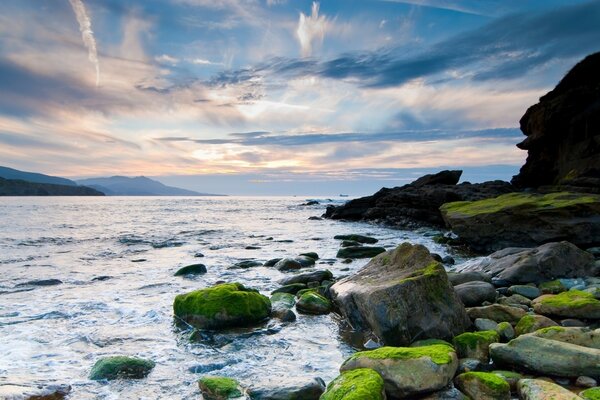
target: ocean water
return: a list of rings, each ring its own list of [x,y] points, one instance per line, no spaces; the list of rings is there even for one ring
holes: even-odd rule
[[[332,237],[337,234],[358,233],[376,236],[383,247],[391,248],[405,241],[422,244],[443,256],[448,254],[446,248],[431,241],[432,231],[402,231],[364,223],[307,220],[311,216],[320,216],[331,201],[321,198],[319,206],[299,206],[307,199],[299,197],[196,197],[192,198],[88,197],[34,197],[30,198],[0,198],[0,384],[32,382],[71,384],[73,399],[173,399],[200,398],[196,379],[205,374],[232,376],[248,386],[277,386],[287,382],[321,377],[327,382],[334,378],[342,361],[355,350],[346,340],[335,315],[307,316],[299,314],[296,322],[284,325],[274,320],[254,329],[220,334],[195,334],[176,325],[172,313],[172,301],[177,294],[209,286],[219,281],[237,281],[267,294],[279,286],[277,281],[290,274],[262,266],[245,270],[229,268],[235,263],[247,259],[267,260],[315,250],[321,258],[315,267],[330,269],[337,278],[349,274],[366,264],[367,259],[344,264],[334,258],[340,243]],[[154,359],[156,366],[147,379],[101,383],[88,380],[86,375],[99,357],[122,354]],[[179,267],[198,262],[207,265],[208,273],[192,279],[172,276]],[[27,282],[57,278],[62,284],[36,287]],[[258,250],[246,250],[245,246],[258,246]],[[205,257],[195,258],[197,252],[203,253]]]

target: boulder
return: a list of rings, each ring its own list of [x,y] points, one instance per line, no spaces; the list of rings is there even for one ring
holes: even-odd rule
[[[582,375],[586,375],[595,378],[600,376],[600,349],[592,348],[536,336],[532,334],[524,334],[506,344],[490,344],[490,354],[494,363],[532,372],[539,375],[548,375],[575,378]],[[556,328],[545,328],[550,331]]]
[[[500,370],[493,370],[492,373],[497,375],[503,379],[509,384],[511,392],[516,392],[517,390],[517,385],[519,380],[523,379],[523,375],[512,371]]]
[[[483,272],[475,271],[469,271],[467,272],[447,272],[448,278],[452,285],[455,286],[469,282],[478,281],[491,283],[491,276]]]
[[[202,264],[193,264],[180,268],[174,275],[174,276],[178,276],[193,275],[205,274],[207,271],[206,265]]]
[[[478,372],[467,372],[456,376],[455,383],[458,388],[470,398],[478,400],[510,400],[510,386],[503,378],[494,373]]]
[[[378,372],[384,380],[386,393],[393,398],[403,398],[432,392],[442,389],[451,382],[458,365],[458,359],[452,347],[440,344],[421,347],[384,347],[369,351],[357,352],[345,361],[340,368],[341,372],[363,368],[369,368]]]
[[[529,299],[535,299],[541,295],[541,291],[537,287],[529,285],[514,285],[509,287],[507,291],[507,295],[513,295],[515,294],[520,295]]]
[[[386,249],[382,247],[368,246],[348,246],[350,247],[341,248],[338,252],[336,256],[338,258],[348,258],[352,259],[363,258],[371,258],[376,256],[386,251]]]
[[[481,252],[489,252],[516,246],[535,246],[554,241],[567,240],[583,248],[600,243],[600,195],[564,192],[545,194],[523,193],[511,193],[488,199],[471,202],[455,202],[444,204],[440,209],[447,226],[474,250]]]
[[[473,263],[469,263],[463,271],[478,271],[490,274],[493,278],[504,280],[512,284],[540,283],[558,278],[571,278],[597,275],[597,267],[594,262],[593,256],[570,243],[565,241],[548,243],[535,248],[507,248],[496,252]]]
[[[310,282],[321,282],[325,280],[333,280],[333,274],[328,270],[317,270],[310,272],[301,274],[285,278],[278,282],[284,285],[288,285],[295,284],[299,283],[306,284]]]
[[[572,68],[554,89],[540,98],[539,102],[529,108],[520,121],[520,127],[527,139],[517,145],[520,149],[529,151],[526,162],[512,181],[518,187],[537,188],[544,185],[556,185],[584,191],[597,191],[600,186],[600,78],[597,72],[600,68],[600,52],[588,56]]]
[[[554,326],[558,326],[559,324],[552,320],[542,315],[532,314],[534,315],[526,315],[522,317],[515,327],[515,332],[517,336],[520,335],[534,332],[540,329],[549,327]]]
[[[293,284],[288,284],[279,288],[274,290],[271,294],[282,293],[287,293],[295,295],[297,293],[301,290],[307,289],[308,288],[306,284],[302,283],[291,283]]]
[[[558,278],[555,280],[543,282],[538,285],[538,287],[540,290],[541,294],[558,294],[563,292],[567,290],[567,289]]]
[[[580,397],[585,400],[597,400],[600,396],[600,387],[594,387],[596,388],[591,388],[580,392]]]
[[[301,380],[287,379],[282,383],[275,387],[253,387],[248,390],[251,400],[318,400],[325,390],[325,384],[322,379],[318,378],[310,380]]]
[[[271,316],[279,319],[285,322],[291,322],[296,320],[296,316],[292,310],[291,310],[296,303],[296,299],[293,294],[280,292],[272,295],[270,299],[272,308]]]
[[[4,382],[0,384],[0,399],[13,400],[59,400],[67,398],[72,389],[71,385],[65,384],[59,384],[43,382],[21,383],[10,383]]]
[[[533,301],[533,307],[536,313],[550,316],[554,316],[566,318],[600,319],[600,300],[597,299],[590,293],[577,290],[571,290],[555,295],[543,295]]]
[[[275,268],[280,271],[283,271],[298,270],[304,267],[304,266],[299,260],[292,258],[284,258],[274,264],[274,268]],[[314,259],[313,262],[314,264]]]
[[[303,256],[311,258],[315,260],[317,260],[319,259],[319,255],[315,252],[304,252],[306,253],[301,253],[300,256]]]
[[[320,398],[320,400],[386,400],[386,394],[384,390],[384,382],[382,377],[376,371],[366,368],[359,368],[343,372],[328,385],[326,390]]]
[[[484,331],[493,330],[495,331],[498,327],[498,323],[492,320],[487,319],[483,318],[478,318],[474,320],[474,324],[475,328],[479,331]]]
[[[513,327],[510,323],[506,322],[502,322],[497,325],[496,331],[499,335],[501,341],[504,342],[510,341],[516,337],[516,333]]]
[[[156,365],[153,361],[134,357],[122,356],[100,358],[94,365],[89,375],[89,379],[94,380],[134,379],[141,379],[146,377]]]
[[[368,236],[357,234],[347,234],[343,235],[338,235],[334,236],[334,239],[346,241],[351,241],[363,244],[374,244],[378,242],[378,239]]]
[[[531,334],[533,336],[574,344],[580,346],[598,349],[600,349],[600,329],[592,330],[591,328],[583,327],[551,327],[547,328],[541,329]]]
[[[462,302],[467,307],[479,306],[485,302],[494,302],[496,299],[497,293],[494,286],[490,283],[478,281],[473,281],[454,286],[455,291]]]
[[[236,263],[229,268],[234,269],[247,269],[260,266],[264,265],[262,263],[255,260],[246,260]]]
[[[438,338],[449,340],[469,328],[470,322],[463,305],[448,281],[444,267],[432,259],[428,250],[424,246],[405,243],[393,250],[377,256],[356,274],[339,281],[331,287],[330,292],[333,300],[341,312],[357,330],[373,332],[384,345],[407,345],[419,339]]]
[[[206,376],[199,379],[198,384],[204,400],[222,400],[246,398],[243,394],[243,390],[235,379],[217,376]]]
[[[520,400],[580,400],[581,398],[568,390],[554,383],[545,380],[537,379],[521,379],[518,383],[518,392]]]
[[[249,289],[238,283],[226,283],[176,296],[173,305],[175,316],[200,329],[221,329],[255,324],[269,318],[271,311],[271,304],[268,298],[260,294],[255,290]]]
[[[296,308],[298,312],[305,314],[321,315],[330,313],[332,309],[332,305],[330,301],[326,298],[319,294],[313,291],[309,291],[301,295],[301,296],[296,304]]]
[[[495,331],[491,330],[489,331],[467,332],[457,336],[453,339],[453,344],[459,358],[467,358],[476,359],[483,362],[489,362],[489,346],[493,343],[497,343],[499,340],[499,334]]]
[[[417,187],[421,187],[431,185],[456,185],[459,181],[462,174],[462,170],[446,170],[433,174],[428,174],[421,177],[412,182],[411,185]]]
[[[466,310],[469,317],[473,320],[480,318],[484,318],[492,320],[499,323],[505,321],[510,323],[513,325],[517,323],[526,313],[523,309],[505,305],[497,304],[493,304],[488,306],[476,307],[469,308]]]

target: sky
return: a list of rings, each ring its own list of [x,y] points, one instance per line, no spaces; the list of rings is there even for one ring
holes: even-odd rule
[[[514,145],[523,139],[518,119],[581,58],[600,49],[600,1],[576,0],[278,0],[5,0],[0,3],[0,165],[72,178],[119,175],[155,177],[165,183],[206,192],[234,194],[368,194],[381,187],[402,185],[425,173],[447,168],[465,169],[465,180],[511,179],[527,156]]]

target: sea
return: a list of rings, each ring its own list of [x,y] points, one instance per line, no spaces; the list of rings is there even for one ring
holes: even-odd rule
[[[433,241],[433,236],[440,232],[429,229],[406,231],[366,223],[308,219],[323,214],[328,204],[340,204],[348,199],[303,197],[10,197],[0,198],[0,384],[66,384],[72,386],[71,399],[178,399],[201,398],[197,383],[200,375],[232,376],[248,387],[278,387],[319,377],[328,382],[337,376],[342,361],[357,349],[337,315],[314,316],[298,314],[296,322],[283,324],[275,319],[252,329],[221,333],[199,332],[183,327],[174,320],[172,305],[175,295],[207,287],[221,281],[239,282],[266,295],[280,286],[277,281],[292,274],[261,266],[247,269],[231,269],[235,263],[245,260],[263,261],[313,251],[321,256],[315,268],[331,270],[337,279],[346,276],[362,268],[369,260],[356,260],[347,265],[335,257],[341,243],[334,235],[356,233],[377,237],[381,246],[391,249],[403,242],[420,243],[442,256],[451,255],[460,263],[466,259]],[[98,382],[88,380],[90,369],[99,358],[113,355],[138,356],[156,361],[156,366],[146,379]],[[172,276],[181,266],[205,263],[208,273],[191,278]],[[312,206],[301,205],[309,199],[320,203]]]

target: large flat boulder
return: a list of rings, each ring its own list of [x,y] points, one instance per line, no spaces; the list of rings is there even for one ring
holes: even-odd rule
[[[375,257],[359,272],[338,282],[331,287],[330,291],[333,300],[343,316],[347,318],[355,329],[373,332],[385,345],[408,345],[417,340],[431,338],[451,339],[469,328],[471,324],[463,305],[450,284],[443,266],[432,258],[430,253],[424,246],[404,243],[392,251],[388,251]]]
[[[524,193],[511,193],[488,199],[470,202],[466,201],[448,203],[441,206],[440,210],[447,225],[474,250],[482,252],[496,251],[504,248],[519,246],[531,247],[550,242],[567,240],[580,247],[587,248],[600,243],[600,195],[564,192],[544,194]]]
[[[574,278],[598,275],[598,267],[595,263],[594,257],[589,253],[568,242],[562,241],[549,243],[533,248],[507,248],[493,253],[487,257],[481,258],[475,262],[471,262],[461,271],[478,271],[486,273],[497,279],[513,284],[541,283],[560,278]]]

